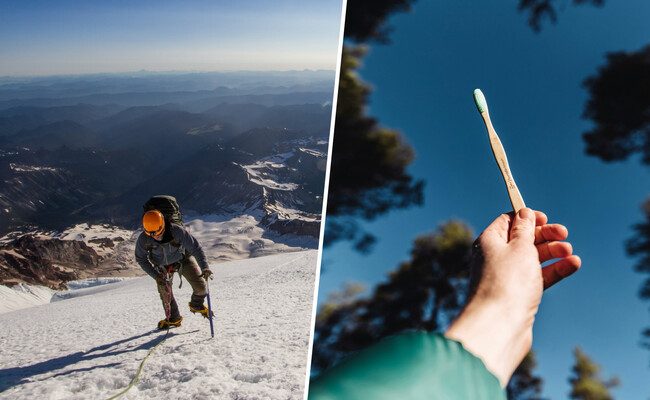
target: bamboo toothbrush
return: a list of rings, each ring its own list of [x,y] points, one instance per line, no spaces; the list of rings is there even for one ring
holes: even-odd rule
[[[497,134],[491,122],[488,110],[488,106],[485,97],[480,89],[475,89],[473,93],[476,106],[485,124],[487,131],[492,151],[506,185],[508,193],[513,209],[516,213],[521,209],[526,207],[509,167],[505,151]]]

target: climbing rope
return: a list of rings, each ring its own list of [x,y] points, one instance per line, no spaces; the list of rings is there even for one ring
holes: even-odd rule
[[[161,345],[169,335],[169,328],[167,328],[164,338],[149,350],[140,363],[133,379],[131,379],[131,383],[120,392],[117,394],[110,397],[105,400],[114,400],[120,398],[124,394],[130,390],[140,379],[140,374],[145,363],[151,354],[155,351],[157,347]]]
[[[144,364],[149,356],[168,338],[170,329],[168,328],[166,333],[161,341],[151,348],[141,362],[137,370],[135,375],[128,386],[120,392],[105,400],[114,400],[125,394],[129,390],[138,383]],[[198,329],[192,331],[180,333],[175,333],[174,336],[178,336],[183,335],[192,334],[200,331]]]
[[[117,399],[128,392],[132,387],[138,383],[144,364],[149,357],[167,338],[169,334],[170,328],[168,327],[162,340],[149,350],[139,365],[135,375],[132,379],[128,386],[118,393],[105,400],[113,400]],[[170,318],[171,310],[171,301],[173,298],[172,285],[171,283],[174,271],[166,270],[165,283],[165,299],[163,301],[167,320]],[[214,332],[212,324],[212,320],[210,320],[210,324],[212,336],[214,338]],[[187,333],[192,333],[197,331],[189,332]],[[208,297],[208,302],[210,301]],[[181,284],[182,286],[182,279]]]
[[[138,383],[140,375],[142,371],[144,364],[148,358],[156,349],[158,347],[166,340],[169,334],[170,329],[168,328],[162,340],[149,350],[148,352],[141,362],[137,370],[135,375],[127,387],[120,392],[105,400],[112,400],[117,399],[123,395],[131,389],[134,385]]]

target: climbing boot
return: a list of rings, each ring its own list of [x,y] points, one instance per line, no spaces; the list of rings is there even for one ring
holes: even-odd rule
[[[207,307],[203,304],[199,306],[190,302],[189,304],[189,308],[192,313],[200,313],[203,317],[208,318],[209,318],[209,311]],[[212,318],[214,315],[214,313],[212,313]]]
[[[179,316],[177,319],[165,319],[161,320],[158,324],[158,329],[162,330],[164,329],[168,329],[174,327],[180,327],[183,318]]]

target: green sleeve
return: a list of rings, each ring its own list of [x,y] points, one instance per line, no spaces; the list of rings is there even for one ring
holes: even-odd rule
[[[459,400],[506,399],[505,391],[501,387],[498,379],[487,370],[482,361],[464,349],[462,345],[439,334],[420,332],[413,332],[388,338],[375,345],[352,356],[311,382],[309,393],[309,400],[350,400],[355,399],[392,400],[396,399]]]

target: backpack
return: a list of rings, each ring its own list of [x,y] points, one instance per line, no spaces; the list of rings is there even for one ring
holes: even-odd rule
[[[143,206],[144,212],[152,210],[159,210],[164,216],[166,225],[173,223],[183,226],[183,220],[178,203],[175,198],[175,197],[167,195],[157,195],[150,198]]]

